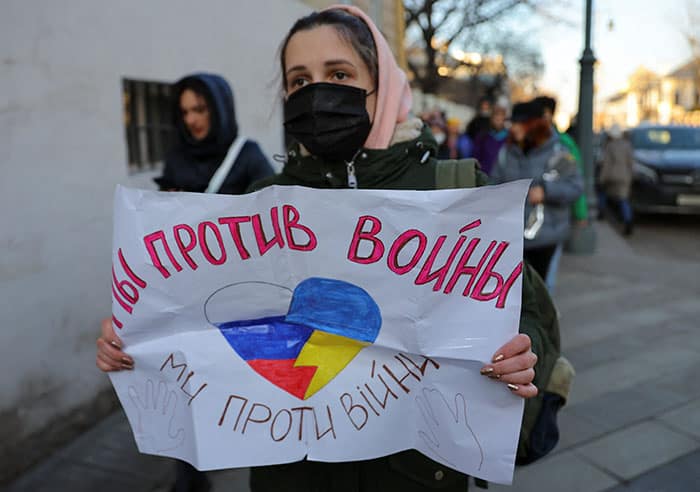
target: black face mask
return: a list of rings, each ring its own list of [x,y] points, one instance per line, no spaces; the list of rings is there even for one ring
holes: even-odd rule
[[[370,132],[371,124],[366,108],[367,92],[363,89],[345,85],[326,83],[312,83],[291,94],[284,105],[285,119],[284,125],[288,134],[295,138],[313,155],[330,160],[351,160],[357,151],[362,147]]]

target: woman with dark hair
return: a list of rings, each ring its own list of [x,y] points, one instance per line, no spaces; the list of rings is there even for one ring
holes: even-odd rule
[[[560,142],[557,134],[553,132],[551,124],[544,118],[541,106],[534,102],[515,104],[512,111],[510,133],[505,147],[501,149],[496,164],[491,173],[491,182],[496,184],[521,179],[532,179],[525,209],[526,222],[524,256],[540,275],[542,279],[546,279],[551,260],[557,247],[568,237],[570,228],[570,206],[583,192],[583,179],[574,158]]]
[[[273,169],[255,141],[241,138],[238,148],[232,148],[238,136],[238,127],[235,114],[233,94],[229,85],[220,75],[199,73],[186,76],[174,84],[174,108],[176,132],[175,143],[166,156],[164,174],[155,180],[162,191],[215,192],[226,194],[241,194],[255,181],[273,174]],[[230,151],[237,153],[228,173],[222,174],[217,190],[213,189],[212,179]]]
[[[297,141],[287,152],[287,161],[281,173],[253,184],[251,191],[271,185],[298,185],[316,188],[345,189],[349,188],[423,190],[440,189],[440,165],[436,158],[437,145],[430,132],[419,119],[410,115],[411,93],[406,75],[398,66],[386,41],[372,21],[360,9],[349,6],[337,6],[299,19],[287,35],[281,48],[281,56],[286,132]],[[337,463],[302,461],[288,464],[252,468],[251,488],[254,492],[281,491],[376,491],[397,490],[415,492],[433,488],[449,491],[466,491],[469,477],[438,464],[417,452],[411,450],[371,460]],[[503,345],[481,369],[481,373],[514,394],[524,398],[537,396],[535,365],[551,368],[554,362],[543,344],[541,308],[535,296],[536,278],[527,267],[524,274],[520,330],[534,336],[520,333]],[[104,371],[127,369],[133,367],[110,323],[106,319],[98,345],[97,365]],[[486,176],[477,171],[472,173],[475,185],[486,184]],[[461,161],[473,171],[475,162]]]

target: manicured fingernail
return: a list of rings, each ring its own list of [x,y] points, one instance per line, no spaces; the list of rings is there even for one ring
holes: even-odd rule
[[[494,371],[494,368],[490,367],[485,367],[480,370],[480,373],[483,375],[488,375]]]
[[[488,376],[489,378],[497,380],[501,378],[501,375],[499,374],[492,374]]]
[[[110,344],[115,347],[115,348],[120,349],[122,348],[120,344],[114,340],[113,340],[109,342],[111,343]]]
[[[517,391],[519,388],[520,387],[514,384],[509,384],[511,383],[507,384],[508,389],[512,391]]]
[[[134,366],[132,365],[126,364],[122,364],[122,369],[129,370],[133,370]]]
[[[493,358],[493,362],[498,362],[504,359],[505,358],[504,354],[498,354]]]
[[[122,359],[121,359],[124,364],[133,366],[133,360],[130,359],[126,357],[122,357]]]

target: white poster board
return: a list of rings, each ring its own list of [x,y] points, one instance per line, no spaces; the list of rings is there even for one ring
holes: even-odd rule
[[[285,463],[305,459],[332,462],[374,458],[413,448],[444,465],[493,482],[510,483],[524,402],[503,385],[480,375],[479,370],[518,329],[522,275],[523,209],[527,180],[494,187],[438,191],[316,190],[300,187],[273,187],[245,196],[155,192],[118,187],[115,197],[113,272],[113,322],[127,352],[135,359],[135,370],[110,374],[141,452],[180,458],[203,470]]]

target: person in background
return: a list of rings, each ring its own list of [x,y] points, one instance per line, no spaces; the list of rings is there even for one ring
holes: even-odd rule
[[[549,123],[554,131],[558,134],[560,143],[568,150],[575,159],[581,173],[584,174],[583,162],[580,150],[578,146],[570,134],[565,132],[559,132],[553,120],[556,109],[557,103],[556,99],[548,96],[540,96],[534,99],[535,103],[541,106],[544,117]],[[572,207],[572,212],[574,220],[584,224],[588,222],[588,207],[585,195],[583,193],[574,203]]]
[[[479,101],[477,114],[470,121],[467,126],[465,132],[473,142],[479,135],[488,131],[490,127],[490,121],[492,110],[492,102],[490,98],[486,97],[482,97]]]
[[[351,189],[437,190],[438,161],[435,157],[437,143],[422,122],[411,114],[411,91],[406,74],[400,69],[386,41],[370,18],[358,8],[343,5],[310,14],[296,21],[285,38],[280,53],[285,112],[285,129],[297,141],[287,154],[287,161],[281,173],[254,183],[250,192],[273,185],[347,190]],[[390,490],[417,492],[432,488],[449,492],[465,491],[468,486],[468,477],[436,463],[413,449],[374,459],[333,463],[304,460],[286,464],[251,468],[251,491],[256,492],[298,492],[319,491],[376,492]],[[519,329],[525,332],[532,330],[533,338],[521,332],[505,343],[479,371],[510,394],[530,399],[537,395],[535,364],[551,358],[541,338],[544,330],[538,298],[538,280],[527,267],[523,279],[522,304]],[[133,364],[109,320],[105,320],[97,344],[97,366],[105,372],[132,368]],[[318,123],[332,130],[319,133],[305,131],[311,123]],[[485,176],[477,170],[475,177],[477,186],[485,184]],[[338,196],[353,199],[351,194],[344,193]],[[425,326],[428,337],[433,327]]]
[[[544,117],[549,123],[553,131],[558,134],[560,143],[569,151],[576,161],[582,176],[584,173],[584,167],[582,157],[579,149],[573,138],[567,133],[559,132],[553,120],[557,104],[556,99],[548,96],[540,96],[532,100],[540,106]],[[582,193],[579,197],[572,205],[571,210],[573,221],[573,227],[584,227],[588,222],[588,216],[589,212],[585,193]],[[558,246],[553,255],[547,277],[544,280],[551,294],[553,293],[556,283],[558,268],[564,247],[563,243]]]
[[[470,157],[471,148],[471,143],[466,140],[466,135],[460,133],[461,124],[460,119],[453,117],[447,119],[447,137],[448,159],[461,159]]]
[[[544,117],[541,106],[533,102],[515,104],[512,111],[510,133],[506,144],[502,149],[491,175],[491,182],[497,184],[522,179],[532,179],[525,208],[526,226],[524,250],[524,258],[532,265],[542,278],[546,279],[553,255],[557,248],[569,236],[570,222],[570,206],[579,197],[583,190],[583,179],[573,157],[559,141],[559,137]]]
[[[504,144],[508,133],[505,127],[507,112],[506,104],[498,103],[494,105],[490,120],[490,126],[488,131],[484,132],[477,136],[474,142],[472,156],[480,163],[482,171],[489,175],[498,157],[499,151]]]
[[[175,83],[173,100],[176,132],[174,144],[166,155],[163,175],[155,179],[161,191],[204,192],[238,136],[238,131],[232,90],[224,78],[216,74],[198,73],[186,76]],[[247,139],[242,145],[230,171],[217,191],[223,194],[241,194],[255,181],[275,173],[256,141]]]
[[[444,112],[437,110],[423,114],[422,119],[429,128],[434,138],[438,145],[437,153],[436,157],[440,160],[450,159],[450,149],[447,141],[448,137],[447,128],[447,123]]]
[[[154,178],[161,191],[211,192],[226,194],[241,194],[255,181],[274,174],[274,170],[256,142],[247,139],[239,144],[239,151],[230,170],[216,189],[210,188],[210,183],[238,136],[238,131],[232,90],[224,78],[216,74],[198,73],[184,77],[175,83],[173,100],[176,132],[175,143],[166,155],[165,166],[162,177]],[[211,485],[206,475],[185,462],[176,460],[176,480],[171,492],[205,492],[211,489]]]
[[[615,124],[607,131],[608,139],[604,146],[599,178],[599,194],[598,199],[599,213],[603,216],[609,198],[616,200],[619,205],[624,225],[624,235],[630,235],[633,231],[633,214],[629,199],[633,170],[633,151],[631,143],[625,138],[619,125]]]

